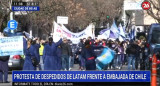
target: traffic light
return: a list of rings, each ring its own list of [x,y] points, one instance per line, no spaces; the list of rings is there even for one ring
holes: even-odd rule
[[[108,19],[111,17],[109,16],[105,17]]]

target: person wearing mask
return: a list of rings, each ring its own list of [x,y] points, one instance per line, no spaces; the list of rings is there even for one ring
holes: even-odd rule
[[[44,68],[44,70],[58,70],[57,65],[57,58],[58,58],[57,54],[56,50],[57,52],[57,47],[62,43],[62,39],[61,39],[56,43],[53,42],[53,38],[51,37],[49,37],[49,43],[45,45],[43,53]]]
[[[32,42],[33,44],[32,39],[28,39],[27,43],[27,47],[25,55],[25,62],[24,60],[23,70],[36,70],[36,66],[38,66],[33,64],[35,63],[32,63],[32,59],[36,59],[36,62],[39,63],[39,59],[38,61],[39,57],[39,55],[37,50],[36,47],[32,44]]]
[[[96,56],[94,52],[94,49],[103,48],[103,46],[97,46],[90,44],[90,40],[86,40],[84,48],[82,51],[82,57],[84,57],[85,58],[86,70],[96,70],[96,61],[95,63]]]
[[[61,59],[62,57],[62,70],[69,70],[69,58],[71,58],[72,54],[71,46],[68,44],[68,42],[67,38],[63,38],[63,43],[61,45],[62,55]]]

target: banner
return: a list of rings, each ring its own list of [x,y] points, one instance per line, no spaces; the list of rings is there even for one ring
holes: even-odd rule
[[[102,70],[104,66],[105,66],[111,62],[114,57],[115,53],[114,51],[109,48],[104,48],[103,52],[102,53],[99,57],[96,58],[96,67],[100,70]]]
[[[15,55],[23,55],[23,36],[15,36],[13,37],[1,37],[0,40],[0,56]]]
[[[80,82],[78,83],[83,82],[150,82],[150,71],[13,71],[12,74],[12,81],[15,82],[47,82]]]
[[[54,37],[53,35],[54,42],[57,42],[60,38],[60,34],[62,33],[64,38],[65,36],[66,38],[71,40],[72,42],[72,43],[76,44],[79,43],[80,39],[89,37],[89,36],[93,37],[92,28],[93,30],[94,26],[95,25],[91,24],[84,30],[78,33],[74,33],[70,31],[63,25],[59,26],[61,25],[58,25],[55,21],[54,24]]]

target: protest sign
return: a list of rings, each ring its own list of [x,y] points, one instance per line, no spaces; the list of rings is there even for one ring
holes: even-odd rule
[[[13,37],[0,37],[0,56],[15,55],[23,55],[23,37],[21,36],[15,36]]]

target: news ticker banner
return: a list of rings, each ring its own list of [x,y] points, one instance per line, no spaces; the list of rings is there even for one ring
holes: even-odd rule
[[[13,71],[12,76],[12,81],[15,82],[150,82],[151,78],[150,77],[150,71]]]

